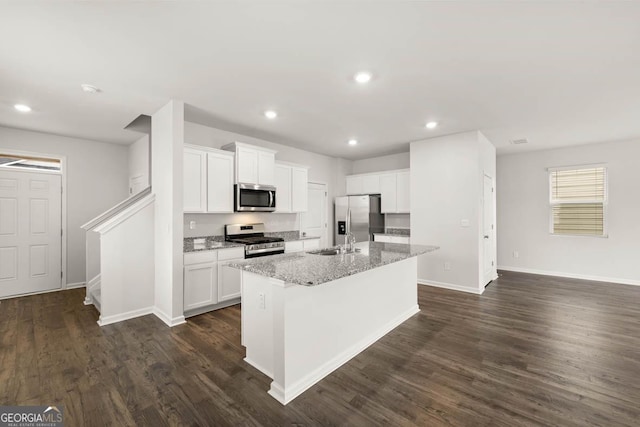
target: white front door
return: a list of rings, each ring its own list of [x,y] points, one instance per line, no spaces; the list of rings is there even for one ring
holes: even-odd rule
[[[62,284],[61,253],[61,175],[49,173],[38,173],[18,171],[0,171],[0,298],[51,290],[60,289]]]
[[[324,248],[329,247],[327,229],[327,188],[326,184],[308,183],[308,205],[307,212],[301,213],[301,231],[306,232],[306,236],[320,237],[320,247]]]
[[[495,266],[494,251],[495,237],[493,220],[494,216],[494,207],[493,180],[491,177],[484,175],[483,198],[483,260],[484,283],[485,285],[495,279]]]

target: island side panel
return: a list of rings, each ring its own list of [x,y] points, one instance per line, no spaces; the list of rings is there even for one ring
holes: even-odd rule
[[[316,286],[292,286],[273,291],[280,294],[276,299],[282,300],[282,307],[275,307],[284,314],[274,316],[274,355],[273,382],[269,393],[284,405],[419,311],[417,300],[417,261],[414,257]]]
[[[242,271],[242,304],[241,311],[242,333],[242,343],[246,348],[246,356],[244,360],[271,378],[273,378],[274,366],[274,311],[273,290],[286,285],[281,281],[265,277],[246,271]]]

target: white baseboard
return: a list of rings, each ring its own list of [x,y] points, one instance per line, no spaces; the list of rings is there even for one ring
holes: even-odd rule
[[[417,304],[405,312],[393,319],[381,328],[373,333],[365,337],[312,372],[289,387],[285,390],[281,385],[273,381],[268,393],[282,404],[285,405],[290,402],[313,385],[363,351],[371,345],[401,324],[420,311]]]
[[[253,361],[247,357],[246,356],[243,360],[247,363],[255,368],[264,374],[273,379],[273,373],[270,371],[264,368],[260,365]]]
[[[484,291],[484,287],[481,289],[467,287],[448,283],[429,280],[418,279],[418,284],[422,285],[431,286],[452,290],[465,292],[475,294],[481,295]]]
[[[87,286],[88,288],[92,288],[95,286],[99,286],[101,282],[101,274],[98,274],[87,282]]]
[[[67,283],[65,289],[73,289],[78,288],[85,287],[86,283],[84,282],[78,282],[74,283]]]
[[[179,325],[186,323],[184,315],[179,316],[172,318],[162,311],[156,307],[153,310],[153,314],[157,316],[161,320],[168,326],[171,327]]]
[[[640,286],[640,280],[635,280],[615,278],[578,274],[561,272],[542,270],[524,268],[505,266],[498,266],[498,270],[502,270],[516,272],[549,276],[554,276],[566,278],[580,279],[584,280],[604,282],[615,283],[620,284]]]
[[[98,323],[101,326],[103,326],[123,321],[150,314],[154,313],[154,307],[147,307],[145,308],[131,311],[115,315],[107,316],[100,316]]]

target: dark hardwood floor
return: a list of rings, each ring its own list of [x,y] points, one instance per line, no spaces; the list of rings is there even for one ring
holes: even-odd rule
[[[509,426],[528,425],[589,426],[640,426],[640,287],[617,285],[504,272],[481,296],[419,286],[420,312],[285,407],[266,394],[271,380],[242,361],[244,350],[240,343],[240,310],[237,306],[189,319],[187,324],[170,329],[153,315],[101,328],[96,323],[97,311],[82,305],[84,289],[5,300],[0,303],[0,405],[64,404],[66,425],[280,425],[412,425]]]

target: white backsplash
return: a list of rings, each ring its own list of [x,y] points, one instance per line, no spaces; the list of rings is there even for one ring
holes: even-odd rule
[[[184,237],[194,237],[218,235],[224,235],[224,224],[231,224],[264,223],[266,232],[288,231],[299,230],[299,214],[269,213],[234,213],[232,214],[184,214]],[[196,222],[196,228],[191,230],[189,226],[191,220]]]

